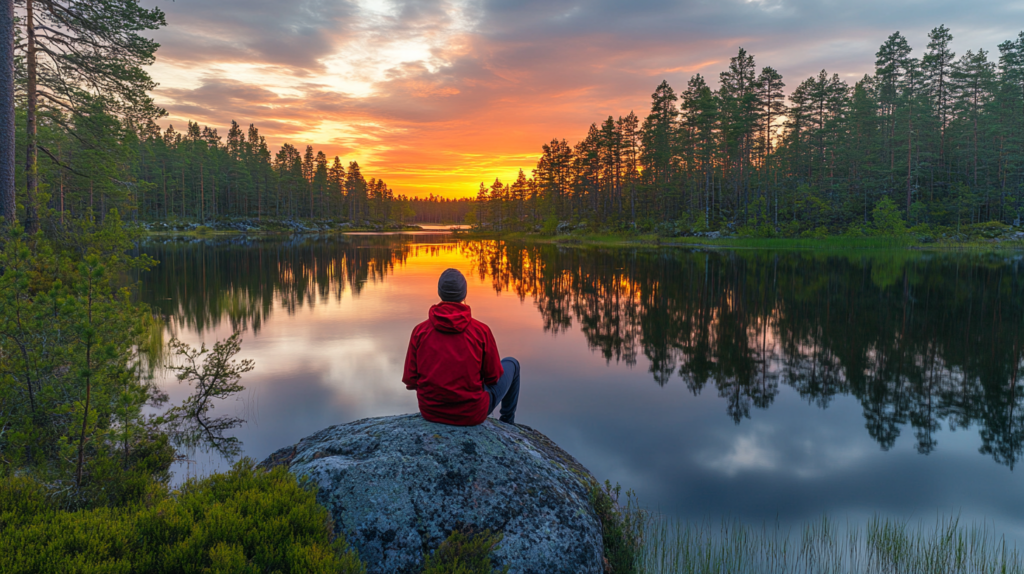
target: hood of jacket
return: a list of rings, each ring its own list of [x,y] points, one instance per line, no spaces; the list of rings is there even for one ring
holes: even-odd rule
[[[442,302],[431,307],[429,313],[429,320],[431,324],[436,330],[446,333],[461,333],[468,327],[471,321],[471,311],[469,306],[464,304],[452,302]]]

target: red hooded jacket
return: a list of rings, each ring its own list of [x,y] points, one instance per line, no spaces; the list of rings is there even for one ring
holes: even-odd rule
[[[426,420],[453,425],[468,426],[480,424],[487,418],[490,397],[482,385],[494,385],[503,373],[495,341],[488,326],[472,318],[470,307],[461,303],[443,302],[430,308],[428,320],[417,325],[412,332],[404,369],[403,381],[409,389],[416,389],[420,413]]]

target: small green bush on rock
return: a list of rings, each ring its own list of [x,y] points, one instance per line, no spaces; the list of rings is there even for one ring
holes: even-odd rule
[[[169,494],[162,486],[154,482],[137,503],[120,508],[101,508],[72,512],[57,510],[48,504],[45,487],[25,477],[10,477],[0,480],[0,556],[5,557],[0,571],[5,573],[122,572],[145,572],[150,574],[203,572],[363,574],[366,568],[340,535],[334,539],[328,511],[316,503],[314,492],[300,486],[283,466],[270,471],[256,470],[252,460],[242,459],[230,472],[187,482],[179,492]]]
[[[491,553],[497,549],[503,537],[502,533],[492,533],[489,529],[479,533],[468,536],[464,532],[455,531],[444,541],[434,553],[426,556],[423,574],[506,574],[510,568],[506,565],[503,569],[493,569],[491,561]]]
[[[610,570],[613,574],[633,574],[638,572],[639,555],[643,542],[643,528],[646,521],[646,513],[634,504],[632,492],[627,492],[627,504],[622,506],[618,503],[621,490],[619,485],[612,487],[610,481],[605,481],[604,486],[593,484],[590,493],[591,502],[601,522],[606,570]]]

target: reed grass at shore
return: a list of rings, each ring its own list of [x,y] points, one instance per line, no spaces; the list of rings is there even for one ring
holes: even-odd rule
[[[643,542],[636,571],[643,574],[915,574],[1011,574],[1024,572],[1024,559],[1016,546],[997,533],[991,524],[964,524],[959,517],[939,517],[931,524],[875,516],[864,526],[839,521],[825,516],[794,531],[772,524],[753,526],[734,520],[692,522],[678,521],[652,513],[643,523]]]

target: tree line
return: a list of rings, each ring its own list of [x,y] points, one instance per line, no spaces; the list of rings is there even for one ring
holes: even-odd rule
[[[0,170],[0,213],[7,223],[19,222],[30,234],[46,226],[51,234],[84,217],[102,219],[112,207],[128,220],[180,218],[203,221],[218,217],[347,219],[356,223],[416,221],[440,222],[461,221],[470,208],[468,202],[437,197],[411,198],[394,192],[381,178],[365,178],[358,163],[328,158],[323,152],[286,143],[273,152],[254,124],[245,129],[233,120],[225,139],[213,129],[189,122],[183,132],[156,124],[166,113],[148,95],[155,86],[144,67],[153,63],[158,44],[140,34],[166,25],[162,11],[141,8],[136,0],[61,0],[52,2],[5,0],[0,11],[0,70],[0,140],[5,142]]]
[[[176,131],[172,125],[163,130],[151,120],[136,141],[137,174],[140,184],[137,195],[128,197],[137,208],[139,217],[146,220],[181,218],[204,220],[221,216],[255,218],[267,216],[296,218],[345,219],[355,222],[423,222],[442,223],[462,221],[471,208],[468,201],[433,196],[418,198],[396,193],[383,179],[371,178],[367,181],[357,161],[345,163],[337,156],[330,160],[325,153],[306,144],[304,151],[286,142],[273,154],[255,124],[250,124],[246,132],[233,120],[224,142],[216,130],[190,122],[184,132]]]
[[[102,111],[80,119],[74,135],[49,123],[39,131],[36,139],[54,151],[52,161],[37,166],[46,208],[56,223],[91,214],[101,217],[113,206],[130,218],[149,221],[175,219],[206,221],[218,218],[287,218],[344,219],[357,223],[461,222],[472,207],[469,201],[431,196],[419,199],[396,193],[383,179],[365,177],[357,161],[344,162],[336,155],[332,160],[309,144],[302,150],[287,142],[274,152],[253,123],[245,130],[233,120],[225,139],[215,129],[189,121],[185,130],[177,131],[172,124],[163,130],[152,117],[139,129]],[[100,158],[76,140],[84,133],[92,144],[100,143],[107,154]]]
[[[878,201],[892,201],[908,225],[954,226],[991,221],[1019,225],[1024,209],[1024,34],[1000,44],[997,62],[984,50],[969,50],[959,57],[951,50],[952,34],[944,25],[931,30],[925,52],[916,58],[906,38],[897,31],[886,39],[876,54],[875,71],[852,84],[825,70],[801,82],[786,96],[783,74],[768,65],[758,70],[753,56],[741,48],[713,87],[710,79],[696,73],[678,93],[665,80],[653,91],[650,112],[642,119],[633,112],[592,124],[584,138],[574,145],[557,138],[545,144],[530,177],[521,170],[515,181],[479,185],[476,223],[496,230],[523,229],[541,225],[553,228],[559,221],[586,222],[607,227],[671,227],[693,231],[738,227],[768,235],[815,231],[841,232],[864,227]]]

